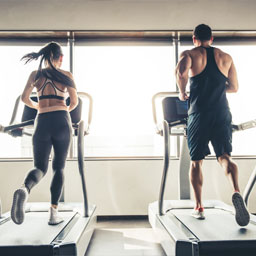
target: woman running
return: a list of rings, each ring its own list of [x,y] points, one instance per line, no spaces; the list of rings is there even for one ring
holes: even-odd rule
[[[49,225],[55,225],[60,223],[64,220],[58,214],[57,210],[58,204],[62,191],[64,179],[64,169],[67,156],[72,136],[72,126],[69,112],[73,110],[78,105],[78,99],[75,84],[71,73],[60,69],[63,59],[63,55],[60,44],[54,42],[50,42],[37,53],[33,52],[21,57],[27,63],[33,60],[40,58],[40,64],[38,70],[31,73],[21,97],[22,100],[28,107],[36,109],[38,114],[35,120],[33,138],[33,147],[34,167],[27,175],[22,186],[14,192],[13,201],[11,212],[11,218],[17,224],[23,223],[25,215],[25,207],[30,191],[42,178],[46,174],[48,167],[49,156],[53,145],[54,155],[52,162],[53,176],[50,189],[51,193],[51,201]],[[30,96],[35,86],[38,97],[38,103],[31,100]],[[69,94],[70,100],[70,105],[66,106],[66,94]],[[41,68],[44,61],[45,68]]]

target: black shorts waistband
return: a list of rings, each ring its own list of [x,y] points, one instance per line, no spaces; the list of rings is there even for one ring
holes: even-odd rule
[[[65,110],[57,110],[55,111],[51,111],[42,113],[38,113],[38,116],[42,116],[53,115],[65,115],[69,114],[69,112]]]

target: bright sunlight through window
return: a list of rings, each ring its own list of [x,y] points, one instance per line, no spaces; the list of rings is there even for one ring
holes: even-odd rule
[[[163,138],[156,134],[152,116],[152,95],[162,91],[176,91],[174,72],[175,64],[174,47],[170,44],[149,44],[141,43],[133,45],[126,44],[112,45],[101,43],[82,43],[74,46],[74,76],[78,91],[88,92],[93,97],[93,117],[89,136],[86,136],[85,145],[85,155],[92,157],[110,157],[163,156]],[[16,44],[0,45],[0,52],[2,59],[0,66],[2,73],[0,79],[2,92],[0,96],[0,106],[1,110],[0,124],[8,126],[16,98],[21,94],[30,73],[38,67],[39,61],[25,65],[20,60],[23,55],[32,51],[37,51],[45,44],[21,45]],[[256,92],[254,73],[254,66],[252,62],[256,57],[256,45],[240,45],[224,45],[219,47],[232,56],[237,69],[240,87],[238,93],[228,95],[229,101],[234,123],[245,122],[256,118],[254,96]],[[14,138],[5,134],[0,134],[1,143],[0,158],[17,157],[32,157],[32,145],[30,137]],[[256,138],[255,128],[246,131],[235,133],[233,137],[233,155],[256,155],[253,143]],[[67,46],[63,46],[64,56],[63,69],[69,70],[69,50]],[[181,46],[178,51],[192,48],[187,46]],[[171,153],[176,154],[175,144]]]
[[[86,139],[86,146],[85,151],[87,156],[157,156],[162,155],[162,138],[155,134],[155,129],[152,116],[152,105],[151,100],[153,95],[160,91],[175,91],[174,70],[174,58],[172,45],[168,46],[75,46],[74,71],[74,75],[78,90],[88,92],[94,99],[93,118],[91,128],[91,134]]]

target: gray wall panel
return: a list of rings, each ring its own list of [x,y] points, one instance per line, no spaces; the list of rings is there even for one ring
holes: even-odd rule
[[[159,0],[139,0],[135,1],[121,0],[93,0],[89,1],[83,0],[8,0],[0,0],[0,29],[3,30],[157,30],[180,29],[191,29],[199,23],[206,23],[210,25],[216,30],[256,30],[256,24],[255,13],[256,5],[256,1],[252,0],[182,0]]]

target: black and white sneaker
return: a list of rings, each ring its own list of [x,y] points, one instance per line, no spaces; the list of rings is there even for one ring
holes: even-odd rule
[[[250,216],[243,199],[239,192],[235,192],[232,197],[232,201],[235,209],[235,217],[237,224],[241,226],[247,226],[250,220]]]
[[[26,188],[27,187],[21,187],[14,192],[13,201],[11,211],[11,217],[14,223],[18,224],[22,224],[24,220],[25,216],[25,207],[28,197],[28,192]]]

